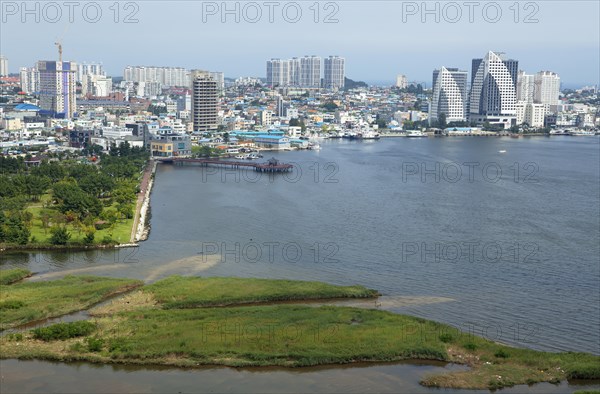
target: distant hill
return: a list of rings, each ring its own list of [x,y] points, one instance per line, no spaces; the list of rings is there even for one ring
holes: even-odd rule
[[[355,81],[346,77],[345,76],[344,87],[346,89],[352,89],[357,88],[368,87],[367,83],[366,83],[362,81]]]

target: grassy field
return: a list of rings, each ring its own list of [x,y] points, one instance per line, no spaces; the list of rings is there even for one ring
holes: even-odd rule
[[[44,229],[42,222],[40,218],[40,213],[43,209],[43,204],[52,199],[50,194],[44,194],[38,202],[30,204],[25,209],[33,214],[32,225],[30,229],[31,233],[31,237],[35,237],[36,243],[41,244],[50,244],[51,233],[49,229]],[[95,243],[101,243],[105,237],[110,237],[115,243],[129,243],[134,219],[127,219],[119,220],[112,231],[112,238],[110,229],[97,230],[95,234]],[[85,233],[71,224],[67,224],[66,227],[71,234],[70,243],[76,243],[83,244]],[[118,205],[114,203],[110,208],[114,208]]]
[[[339,287],[311,282],[298,282],[227,278],[189,278],[173,277],[128,294],[121,299],[95,309],[94,326],[79,327],[61,326],[44,331],[45,340],[35,339],[34,333],[15,334],[1,338],[1,358],[39,358],[63,361],[80,360],[109,363],[155,364],[184,366],[215,365],[240,366],[277,366],[292,367],[350,363],[365,361],[393,361],[411,359],[439,360],[469,365],[470,370],[423,378],[422,384],[431,387],[494,389],[521,384],[558,381],[571,378],[586,379],[600,379],[600,357],[581,353],[550,353],[504,346],[439,323],[379,310],[329,306],[312,307],[290,304],[213,307],[205,305],[221,304],[217,297],[230,291],[234,294],[228,302],[240,303],[271,299],[300,300],[304,293],[307,297],[340,296],[365,296],[373,291],[358,287]],[[290,291],[286,298],[282,292],[282,287]],[[51,340],[54,335],[62,340]],[[204,305],[198,309],[191,305]]]
[[[372,298],[378,296],[377,291],[360,286],[336,286],[320,282],[258,279],[250,278],[213,277],[209,278],[172,276],[151,285],[145,286],[143,291],[151,293],[156,300],[166,309],[177,308],[192,308],[204,306],[220,306],[251,303],[282,301],[324,299],[339,298]]]
[[[0,285],[7,285],[12,284],[30,276],[32,274],[29,270],[16,268],[14,269],[0,270]]]
[[[141,285],[142,282],[134,280],[86,276],[68,276],[60,280],[41,282],[27,282],[8,285],[0,285],[0,330],[6,329],[30,322],[58,316],[87,308],[111,295],[123,292]]]

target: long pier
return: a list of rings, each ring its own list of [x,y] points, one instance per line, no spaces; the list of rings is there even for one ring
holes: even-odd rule
[[[293,169],[293,164],[282,163],[273,158],[268,161],[263,163],[255,163],[230,160],[190,158],[164,158],[159,161],[168,163],[170,162],[175,165],[182,166],[186,164],[197,164],[204,167],[213,166],[222,166],[235,169],[246,168],[252,168],[258,172],[287,172]]]

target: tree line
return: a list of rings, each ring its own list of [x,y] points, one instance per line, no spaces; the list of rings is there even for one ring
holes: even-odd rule
[[[0,155],[0,244],[13,244],[22,245],[41,242],[30,235],[34,226],[40,226],[46,237],[45,243],[64,245],[68,243],[71,237],[71,231],[77,231],[86,244],[96,243],[95,236],[96,231],[107,227],[109,235],[100,241],[104,243],[111,243],[110,235],[119,221],[132,218],[134,214],[136,196],[139,191],[139,180],[149,155],[142,149],[124,144],[112,147],[108,154],[102,152],[97,163],[83,162],[79,160],[69,159],[58,161],[43,160],[39,166],[27,168],[22,158],[4,157]]]

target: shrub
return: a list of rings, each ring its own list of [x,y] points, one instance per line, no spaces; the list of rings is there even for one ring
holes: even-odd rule
[[[88,245],[93,243],[95,238],[95,233],[92,231],[88,231],[85,236],[83,242]]]
[[[66,228],[62,227],[55,227],[51,229],[52,237],[51,235],[50,242],[54,245],[66,245],[70,238],[71,238],[71,234],[68,232]]]
[[[82,343],[80,342],[76,342],[71,345],[69,349],[72,351],[77,352],[83,352],[85,349]]]
[[[567,376],[568,379],[600,379],[600,365],[597,363],[576,363],[566,368]]]
[[[104,342],[101,338],[95,337],[88,337],[90,338],[86,338],[86,342],[88,350],[88,351],[93,352],[97,352],[101,351],[104,344]]]
[[[13,333],[7,335],[7,339],[10,341],[22,341],[23,339],[23,334],[19,333]]]
[[[464,344],[464,346],[465,349],[473,351],[477,349],[477,345],[473,343],[468,343]]]
[[[107,245],[113,243],[113,241],[111,237],[107,235],[105,236],[104,236],[101,242],[103,243],[101,244]]]
[[[445,333],[440,335],[439,336],[440,341],[445,342],[443,343],[448,343],[453,341],[453,337],[451,334]]]
[[[61,340],[88,335],[95,330],[96,326],[94,323],[87,321],[76,321],[78,322],[66,323],[60,323],[45,327],[43,327],[32,330],[33,335],[35,339],[39,339],[44,341]]]
[[[495,352],[494,356],[498,358],[508,358],[510,356],[509,353],[502,349],[499,349],[499,350]]]

